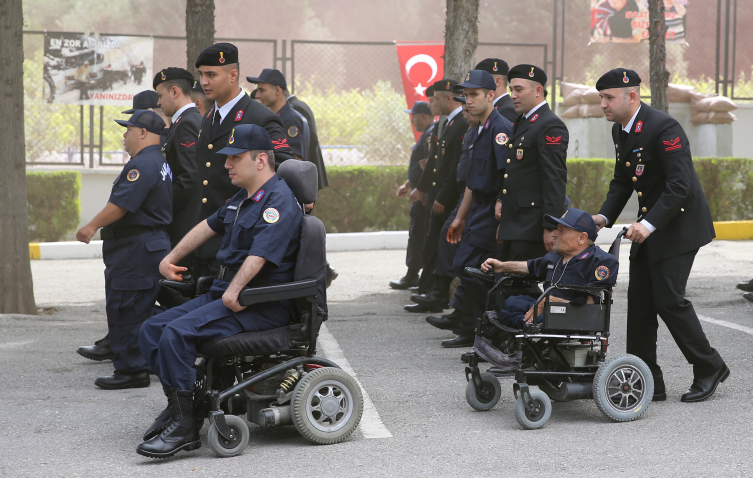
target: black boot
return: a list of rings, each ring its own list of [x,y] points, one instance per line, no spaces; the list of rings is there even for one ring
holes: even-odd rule
[[[333,280],[335,280],[338,276],[339,275],[337,271],[333,268],[331,266],[328,262],[326,268],[326,288],[329,288]]]
[[[408,270],[405,276],[396,281],[390,281],[389,285],[391,288],[401,290],[407,289],[411,287],[418,286],[419,280],[419,269],[408,268]]]
[[[170,393],[172,400],[172,415],[170,424],[157,436],[140,444],[137,448],[137,453],[152,458],[168,458],[180,451],[188,451],[200,448],[201,442],[199,433],[201,424],[195,417],[193,411],[193,391],[182,391],[172,389]]]
[[[158,416],[154,422],[143,435],[143,440],[147,441],[159,435],[171,422],[173,405],[173,394],[170,393],[170,389],[163,384],[164,393],[168,401],[167,406]]]
[[[77,349],[77,353],[82,356],[89,359],[99,361],[114,359],[114,354],[111,348],[109,334],[102,339],[95,341],[94,345],[90,346],[82,346]]]

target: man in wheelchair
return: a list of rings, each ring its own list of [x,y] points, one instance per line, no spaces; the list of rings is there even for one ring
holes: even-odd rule
[[[217,259],[222,267],[209,292],[147,320],[140,329],[139,340],[142,353],[161,381],[169,404],[148,430],[137,450],[139,454],[156,458],[168,457],[179,451],[196,449],[201,445],[199,432],[204,419],[193,414],[194,385],[196,380],[195,362],[198,344],[204,341],[232,336],[240,333],[267,330],[287,326],[293,316],[294,308],[292,301],[268,302],[246,307],[239,305],[239,293],[247,286],[262,286],[293,281],[300,236],[303,211],[290,187],[275,173],[274,146],[267,132],[258,125],[245,124],[235,127],[229,138],[227,147],[216,153],[228,155],[225,164],[233,185],[243,188],[214,214],[196,226],[160,264],[160,272],[169,280],[183,280],[179,274],[187,269],[174,265],[214,235],[225,234]]]
[[[545,219],[558,227],[553,233],[553,250],[542,257],[533,260],[514,262],[504,262],[489,258],[480,266],[483,272],[528,274],[543,282],[545,289],[555,285],[602,287],[615,285],[619,266],[617,258],[606,252],[594,244],[597,234],[596,224],[587,212],[570,207],[560,219],[545,214]],[[506,299],[504,308],[499,311],[497,319],[502,325],[511,329],[522,329],[536,317],[538,322],[542,322],[545,301],[540,301],[536,312],[533,308],[536,299],[528,295],[514,295]],[[593,304],[594,300],[592,296],[582,292],[555,289],[550,292],[549,302],[571,302],[575,304]],[[520,352],[510,356],[510,366],[520,362]],[[496,335],[499,331],[491,330],[483,335]]]

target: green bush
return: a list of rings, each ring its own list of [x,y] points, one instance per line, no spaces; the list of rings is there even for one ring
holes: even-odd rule
[[[379,166],[342,166],[328,168],[330,187],[320,191],[314,214],[323,220],[329,233],[355,232],[408,229],[410,202],[405,198],[397,198],[395,194],[397,187],[405,181],[407,167]],[[753,219],[753,159],[741,158],[694,158],[694,165],[705,194],[714,221],[721,221]],[[614,159],[571,159],[567,161],[568,172],[567,193],[574,207],[594,213],[599,210],[605,199],[613,173]]]
[[[339,166],[326,168],[331,186],[320,191],[313,214],[321,219],[325,225],[328,233],[407,230],[410,222],[409,214],[410,204],[408,198],[397,198],[396,193],[397,187],[407,180],[407,166]]]
[[[27,212],[28,216],[30,241],[35,242],[55,242],[60,240],[68,233],[76,229],[80,221],[80,206],[81,174],[76,171],[51,171],[47,172],[27,172],[26,180],[27,186]]]

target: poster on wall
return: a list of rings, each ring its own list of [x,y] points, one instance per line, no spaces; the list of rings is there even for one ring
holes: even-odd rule
[[[649,23],[648,0],[591,0],[591,28],[590,43],[603,43],[607,42],[620,43],[635,43],[649,40]],[[665,11],[665,21],[667,26],[666,41],[676,43],[686,43],[686,19],[689,0],[663,0]]]
[[[44,81],[49,85],[51,92],[48,102],[62,104],[74,104],[131,106],[133,95],[147,89],[151,89],[153,74],[153,39],[144,37],[89,35],[85,34],[46,32],[44,48]]]

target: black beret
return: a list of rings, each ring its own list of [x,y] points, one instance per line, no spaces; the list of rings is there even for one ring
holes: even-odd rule
[[[253,89],[255,90],[252,90],[249,96],[250,96],[250,98],[255,100],[257,95],[258,89]]]
[[[431,98],[434,94],[434,85],[431,85],[425,90],[425,94],[427,98]]]
[[[182,68],[174,67],[169,67],[158,72],[155,76],[153,82],[153,87],[156,91],[157,86],[162,83],[167,81],[178,80],[182,79],[188,81],[190,86],[193,84],[194,80],[193,76],[186,70]]]
[[[196,68],[203,65],[208,66],[221,66],[229,64],[238,63],[238,51],[236,46],[230,43],[216,43],[207,48],[200,53],[195,63]]]
[[[202,86],[201,85],[199,80],[194,80],[192,85],[192,90],[193,92],[197,92],[203,94],[205,94]]]
[[[547,81],[547,76],[543,69],[529,64],[521,64],[510,69],[507,75],[509,82],[516,78],[526,79],[538,82],[545,86]]]
[[[458,84],[457,81],[450,79],[443,79],[436,82],[432,85],[433,87],[434,93],[442,91],[449,93],[453,93],[453,88]]]
[[[474,69],[479,70],[486,71],[494,75],[507,75],[509,71],[509,67],[507,63],[501,59],[493,58],[488,58],[483,60],[476,65]]]
[[[628,87],[639,86],[641,83],[641,79],[637,73],[633,70],[621,68],[617,68],[609,71],[600,77],[596,84],[596,89],[599,91],[606,89]]]

